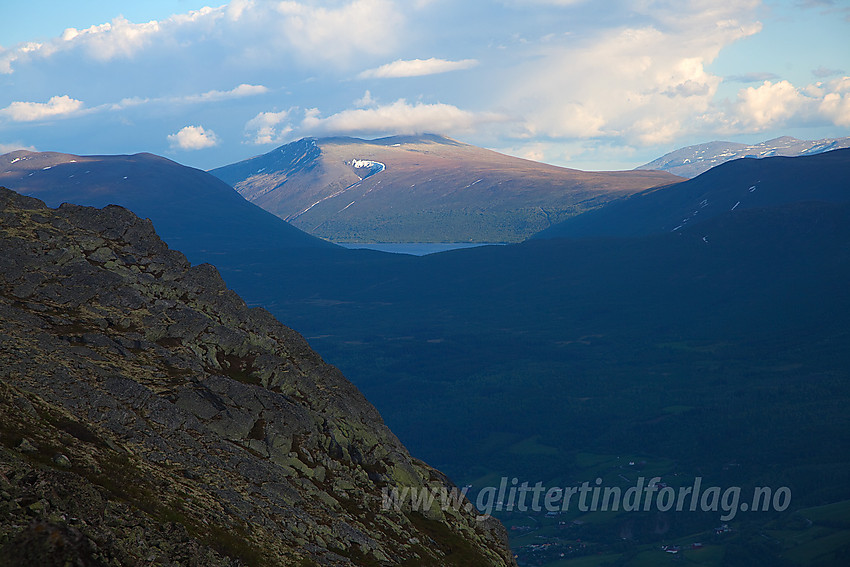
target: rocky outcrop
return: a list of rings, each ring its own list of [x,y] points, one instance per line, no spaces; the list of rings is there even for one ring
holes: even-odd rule
[[[442,509],[437,502],[427,510],[383,509],[382,493],[392,487],[451,488],[443,474],[412,458],[357,389],[309,348],[304,339],[259,308],[248,308],[209,265],[191,266],[182,254],[169,249],[155,234],[152,224],[115,205],[100,209],[66,205],[50,210],[41,201],[0,190],[0,565],[239,565],[513,565],[503,528],[494,520],[477,520],[470,506]]]

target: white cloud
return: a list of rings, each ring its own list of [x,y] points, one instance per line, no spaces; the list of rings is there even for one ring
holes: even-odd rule
[[[288,116],[288,111],[282,111],[278,112],[261,112],[245,124],[245,131],[250,143],[257,145],[276,143],[282,143],[285,139],[286,135],[292,132],[293,128],[285,122]]]
[[[404,6],[392,0],[340,0],[324,3],[309,1],[270,1],[234,0],[218,8],[206,7],[196,11],[142,23],[133,23],[122,17],[84,29],[67,28],[62,35],[46,42],[25,44],[0,52],[0,73],[10,73],[23,62],[37,57],[48,58],[62,52],[80,51],[88,58],[101,62],[137,56],[146,50],[159,53],[163,57],[176,55],[183,57],[188,48],[213,45],[227,53],[227,60],[243,64],[261,65],[280,60],[281,55],[298,63],[319,60],[341,64],[363,54],[389,54],[397,44],[405,23]]]
[[[284,39],[290,49],[297,51],[301,57],[308,60],[318,59],[340,63],[351,60],[359,54],[378,54],[389,53],[397,45],[404,21],[399,5],[391,0],[353,0],[330,3],[331,7],[318,6],[315,2],[287,1],[277,2],[274,6],[275,13],[267,16],[273,20],[274,26],[271,30],[276,37]]]
[[[80,30],[73,28],[67,28],[61,36],[61,43],[55,42],[44,47],[48,55],[53,50],[59,50],[73,44],[83,45],[90,56],[97,60],[105,61],[118,57],[129,57],[148,44],[161,29],[160,23],[156,21],[135,24],[120,16],[108,23],[92,26],[86,29]]]
[[[125,98],[116,103],[107,104],[100,107],[112,110],[120,110],[140,105],[161,103],[172,104],[198,104],[223,101],[240,98],[265,94],[271,91],[267,87],[260,85],[242,84],[228,91],[213,90],[202,93],[177,96],[158,97],[154,98],[132,97]]]
[[[372,96],[370,91],[366,90],[363,96],[354,102],[355,106],[360,107],[368,107],[372,106],[376,104],[376,100]]]
[[[501,153],[514,156],[533,161],[540,162],[545,162],[548,145],[541,142],[530,142],[519,146],[515,146],[500,148],[491,148]]]
[[[213,22],[222,16],[222,9],[205,7],[200,10],[172,16],[166,20],[134,23],[120,16],[107,23],[91,26],[84,29],[68,28],[58,37],[43,43],[26,43],[0,53],[0,73],[12,73],[14,69],[13,63],[26,61],[36,57],[47,58],[63,52],[79,50],[95,61],[104,62],[119,58],[131,58],[146,48],[170,44],[173,48],[175,42],[186,28],[193,27],[198,28],[206,21]]]
[[[630,130],[631,137],[639,144],[648,146],[672,142],[683,130],[683,126],[679,120],[661,116],[663,117],[651,117],[643,118],[637,121]]]
[[[466,59],[458,61],[452,61],[434,58],[429,59],[397,60],[379,67],[361,72],[357,77],[362,79],[369,78],[392,78],[411,77],[438,74],[452,71],[468,69],[477,65],[479,61],[472,59]]]
[[[217,137],[212,130],[206,130],[201,126],[186,126],[176,133],[168,136],[169,143],[172,149],[193,150],[197,150],[216,146],[219,142]]]
[[[790,127],[839,126],[850,123],[850,90],[839,80],[800,87],[773,74],[754,72],[726,77],[729,82],[758,83],[740,90],[736,99],[731,102],[716,99],[723,78],[710,72],[710,65],[724,48],[741,39],[760,33],[763,25],[755,19],[758,2],[750,0],[732,3],[719,3],[708,0],[677,2],[670,0],[631,2],[630,7],[645,17],[645,24],[586,34],[582,38],[549,37],[530,48],[532,56],[523,61],[501,103],[503,107],[515,109],[524,116],[523,128],[513,133],[516,138],[531,140],[544,137],[554,141],[574,139],[616,140],[621,144],[643,147],[674,143],[686,135],[723,135],[765,131]],[[815,74],[826,76],[836,71],[821,69]]]
[[[37,151],[35,147],[31,145],[27,145],[19,143],[0,143],[0,154],[4,154],[12,152],[18,150]]]
[[[222,101],[268,93],[270,89],[261,85],[242,84],[228,91],[213,90],[198,94],[152,98],[134,97],[125,98],[115,103],[107,103],[85,109],[82,101],[74,99],[67,95],[51,97],[46,103],[32,102],[13,102],[7,107],[0,110],[0,117],[4,117],[14,122],[30,122],[74,115],[95,113],[107,110],[118,111],[147,104],[159,103],[174,104],[180,103],[189,104],[198,104]]]
[[[760,86],[741,89],[738,93],[737,99],[722,119],[727,132],[754,132],[798,126],[850,126],[850,77],[844,77],[824,83],[819,82],[802,87],[798,87],[786,80],[766,81]]]
[[[5,74],[11,74],[13,70],[12,67],[12,63],[18,58],[15,52],[11,50],[5,49],[0,45],[0,73]]]
[[[759,87],[749,87],[738,92],[737,115],[739,123],[743,124],[757,131],[787,120],[801,109],[806,102],[804,97],[790,82],[784,80],[776,82],[766,81]]]
[[[451,105],[439,103],[431,104],[420,103],[410,104],[405,99],[400,99],[392,104],[365,109],[349,109],[322,119],[317,109],[308,110],[299,128],[306,133],[315,134],[348,134],[352,133],[371,134],[393,133],[412,134],[428,132],[445,133],[468,131],[478,125],[507,120],[504,116],[494,113],[477,113],[463,110]]]
[[[43,46],[43,44],[36,42],[27,42],[17,46],[15,49],[5,49],[0,46],[0,73],[7,74],[11,74],[13,71],[12,63],[22,57],[34,52],[38,52]]]
[[[269,92],[267,87],[260,85],[240,84],[240,85],[228,91],[213,90],[200,94],[177,97],[171,100],[183,102],[207,102],[218,101],[257,95]]]
[[[154,99],[138,97],[128,97],[120,100],[119,102],[108,105],[111,110],[120,110],[150,103],[156,101],[163,100],[165,99]]]
[[[502,0],[502,3],[509,6],[515,6],[521,8],[527,8],[529,4],[558,6],[565,7],[583,3],[588,0]]]
[[[231,0],[226,8],[226,15],[229,20],[233,21],[237,21],[242,18],[243,15],[246,11],[254,9],[255,4],[254,0]]]
[[[489,147],[514,147],[519,155],[564,162],[590,155],[592,146],[602,155],[626,147],[637,154],[663,143],[668,149],[687,142],[755,132],[802,134],[805,128],[819,128],[817,136],[840,135],[850,122],[850,96],[839,56],[805,52],[817,34],[835,34],[836,27],[790,34],[782,51],[772,54],[765,44],[776,32],[776,11],[765,10],[762,0],[614,0],[604,3],[576,0],[474,0],[468,3],[438,0],[224,0],[222,6],[137,24],[122,18],[83,29],[70,28],[57,37],[0,48],[0,73],[11,73],[0,115],[5,139],[46,147],[56,139],[77,139],[81,151],[129,151],[141,144],[151,151],[219,145],[220,150],[183,154],[187,160],[223,160],[241,151],[237,145],[282,143],[299,135],[336,133],[358,135],[435,131]],[[798,79],[775,56],[795,52],[795,73],[814,73]],[[209,124],[228,139],[224,140],[198,126],[176,132],[182,124]],[[728,47],[739,40],[757,35],[736,53]],[[30,128],[37,120],[55,120],[51,128]],[[782,8],[782,14],[797,14],[798,2]],[[620,164],[631,156],[617,153]],[[760,35],[762,14],[766,33]]]
[[[72,114],[83,108],[83,102],[72,98],[67,95],[61,96],[54,96],[49,99],[47,103],[29,102],[13,102],[7,107],[0,111],[0,116],[4,116],[15,122],[28,122],[60,117]]]
[[[631,3],[647,21],[644,25],[604,30],[574,38],[569,36],[551,37],[531,48],[533,55],[519,66],[500,104],[524,114],[526,121],[521,137],[543,136],[555,139],[584,138],[617,138],[628,144],[646,145],[671,141],[686,132],[715,120],[714,98],[722,78],[709,72],[708,67],[723,47],[760,31],[761,25],[752,19],[757,2],[749,0],[728,5],[698,0],[682,3],[664,1]]]
[[[850,127],[850,77],[845,77],[834,82],[831,86],[830,92],[825,94],[819,103],[818,108],[819,114],[835,125],[846,127]]]

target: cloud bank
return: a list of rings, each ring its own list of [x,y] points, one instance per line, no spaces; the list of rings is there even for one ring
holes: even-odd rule
[[[279,112],[261,112],[245,124],[245,134],[248,142],[255,145],[272,144],[276,144],[284,142],[286,138],[294,129],[285,122],[289,114],[286,110]]]
[[[309,109],[300,126],[300,131],[306,134],[317,135],[366,133],[371,134],[397,133],[402,134],[416,134],[428,132],[450,133],[468,131],[481,124],[505,121],[505,117],[495,113],[477,113],[463,110],[453,105],[439,103],[431,104],[419,103],[411,104],[402,98],[393,103],[372,108],[361,108],[345,110],[324,118],[320,114],[318,109]]]
[[[391,63],[383,65],[377,68],[364,71],[357,76],[362,79],[371,78],[392,78],[411,77],[431,75],[460,70],[468,69],[477,65],[478,61],[471,59],[466,59],[458,61],[451,61],[434,58],[429,59],[397,60]]]
[[[612,0],[603,4],[586,0],[471,0],[461,3],[432,0],[232,0],[226,4],[139,23],[112,14],[88,27],[67,28],[62,34],[0,48],[0,70],[7,85],[0,116],[6,138],[49,150],[55,139],[79,139],[78,153],[172,152],[194,150],[188,159],[203,155],[210,167],[246,157],[247,147],[280,144],[308,135],[379,135],[426,132],[462,136],[465,141],[561,163],[584,154],[631,156],[717,138],[813,132],[813,137],[847,134],[848,112],[847,62],[826,50],[791,49],[832,33],[838,46],[850,31],[850,23],[795,2],[781,7],[787,12],[774,17],[759,0],[720,3],[707,0]],[[781,17],[797,13],[821,18],[817,29],[781,37],[790,46],[774,60],[762,40]],[[793,51],[798,73],[786,72],[781,59]]]
[[[0,111],[0,116],[6,117],[10,120],[16,122],[31,122],[61,117],[70,115],[82,109],[83,105],[82,101],[74,99],[67,95],[52,96],[46,103],[32,102],[13,102],[8,106]]]
[[[216,146],[219,142],[218,138],[212,130],[206,130],[201,126],[187,126],[180,129],[177,133],[171,134],[167,137],[172,149],[191,150],[199,150]]]

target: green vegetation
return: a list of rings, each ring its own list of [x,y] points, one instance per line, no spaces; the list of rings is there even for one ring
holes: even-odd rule
[[[131,455],[110,449],[107,443],[90,428],[64,413],[49,408],[40,400],[33,406],[35,414],[19,411],[12,415],[8,413],[14,405],[15,391],[0,381],[0,427],[0,441],[6,448],[14,450],[24,438],[31,439],[38,445],[39,451],[24,455],[27,460],[40,466],[57,469],[81,476],[104,492],[106,497],[128,505],[162,524],[174,523],[182,525],[190,536],[225,556],[242,561],[246,565],[261,567],[267,564],[266,557],[251,541],[247,526],[222,526],[200,521],[184,508],[182,500],[175,498],[163,498],[163,491],[156,485],[158,475],[167,474],[166,470],[152,471],[145,468]],[[75,463],[67,469],[56,464],[52,456],[63,451],[79,452],[84,450],[98,464],[96,469]],[[72,449],[61,442],[62,431],[72,436],[80,444]]]
[[[411,512],[408,517],[417,530],[428,537],[431,541],[423,545],[429,548],[435,548],[444,554],[440,564],[446,567],[487,567],[490,563],[487,558],[482,556],[480,551],[474,548],[470,542],[451,530],[447,526],[437,521],[429,519],[417,512]]]
[[[257,385],[261,385],[261,379],[255,374],[254,361],[254,356],[246,356],[242,357],[232,354],[226,354],[219,351],[216,355],[216,359],[225,375],[235,380],[246,384]]]
[[[850,500],[848,500],[821,506],[799,510],[798,514],[803,518],[821,525],[845,529],[850,529]]]
[[[293,221],[294,225],[314,235],[337,243],[390,242],[471,242],[486,243],[521,242],[533,234],[575,215],[590,210],[594,207],[586,203],[563,209],[531,207],[505,211],[465,210],[415,210],[408,213],[390,216],[386,214],[363,218],[338,219],[332,218],[324,220],[317,228],[313,220],[303,222]]]

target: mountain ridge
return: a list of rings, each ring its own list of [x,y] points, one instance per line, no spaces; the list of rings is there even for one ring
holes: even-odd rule
[[[692,179],[676,184],[634,194],[595,210],[567,220],[537,234],[532,238],[584,238],[636,236],[662,232],[675,232],[691,224],[731,211],[739,211],[751,208],[761,208],[805,201],[819,201],[838,203],[850,201],[850,191],[841,180],[850,166],[850,148],[829,151],[810,156],[788,157],[772,157],[755,160],[743,158],[721,164]]]
[[[560,219],[597,206],[617,196],[680,180],[664,172],[585,172],[512,157],[436,135],[386,137],[375,140],[352,138],[306,138],[277,148],[268,153],[209,171],[237,189],[244,197],[310,233],[335,242],[517,242]],[[353,166],[366,162],[379,165],[379,171]]]
[[[332,244],[306,234],[240,197],[230,186],[205,172],[182,165],[163,157],[148,153],[129,155],[80,156],[55,152],[32,152],[21,150],[0,156],[0,184],[22,193],[42,199],[49,205],[55,207],[65,202],[101,207],[111,204],[119,204],[133,210],[138,215],[154,220],[158,233],[171,245],[190,255],[201,250],[333,248]],[[186,236],[190,232],[194,235],[187,241]]]
[[[776,156],[792,157],[817,154],[828,151],[850,147],[850,137],[840,138],[829,138],[810,141],[797,139],[790,136],[781,136],[770,140],[750,145],[741,143],[722,141],[715,141],[679,148],[635,169],[638,170],[655,170],[666,171],[688,178],[693,178],[716,166],[731,160],[743,158],[752,158],[759,159]]]

